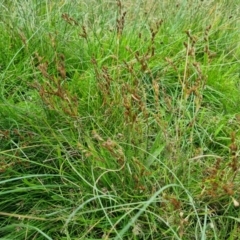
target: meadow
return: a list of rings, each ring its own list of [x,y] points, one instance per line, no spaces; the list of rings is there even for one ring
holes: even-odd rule
[[[12,1],[0,0],[0,224],[0,239],[7,240],[46,240],[95,240],[99,239],[160,240],[168,239],[187,240],[238,240],[240,235],[240,167],[239,163],[240,147],[240,12],[238,0],[227,1],[223,0],[168,0],[80,0],[43,1],[32,0]]]

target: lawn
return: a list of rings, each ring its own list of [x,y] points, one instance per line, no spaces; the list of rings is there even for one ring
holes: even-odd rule
[[[46,240],[95,240],[99,239],[160,240],[166,239],[191,240],[238,240],[240,235],[240,71],[240,13],[238,0],[227,1],[223,0],[202,1],[198,0],[130,0],[51,0],[31,0],[13,1],[0,0],[0,216],[0,239],[7,240]]]

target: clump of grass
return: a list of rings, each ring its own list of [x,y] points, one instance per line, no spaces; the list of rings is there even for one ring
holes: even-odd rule
[[[1,143],[1,174],[0,239],[179,239],[233,239],[239,235],[239,108],[238,104],[239,98],[237,61],[238,57],[237,28],[239,20],[234,4],[198,1],[173,3],[168,1],[143,3],[138,1],[89,1],[79,6],[67,0],[57,3],[42,3],[32,0],[28,9],[25,2],[2,3],[3,11],[1,43],[6,46],[0,55],[0,59],[5,59],[1,69],[0,137]]]

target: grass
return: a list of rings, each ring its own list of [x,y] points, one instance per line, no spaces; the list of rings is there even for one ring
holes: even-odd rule
[[[238,239],[240,228],[239,204],[240,198],[239,153],[240,139],[239,36],[239,23],[240,18],[237,1],[113,1],[107,0],[69,1],[7,1],[1,0],[0,35],[0,173],[0,239],[60,239],[64,240],[87,239],[187,239],[226,239],[233,240]]]

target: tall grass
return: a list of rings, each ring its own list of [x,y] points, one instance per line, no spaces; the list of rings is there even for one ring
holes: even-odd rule
[[[237,239],[240,232],[239,225],[240,178],[239,173],[240,112],[239,63],[239,13],[237,1],[110,1],[106,0],[70,1],[6,1],[2,0],[0,22],[1,38],[0,45],[0,164],[0,239],[202,239]]]

